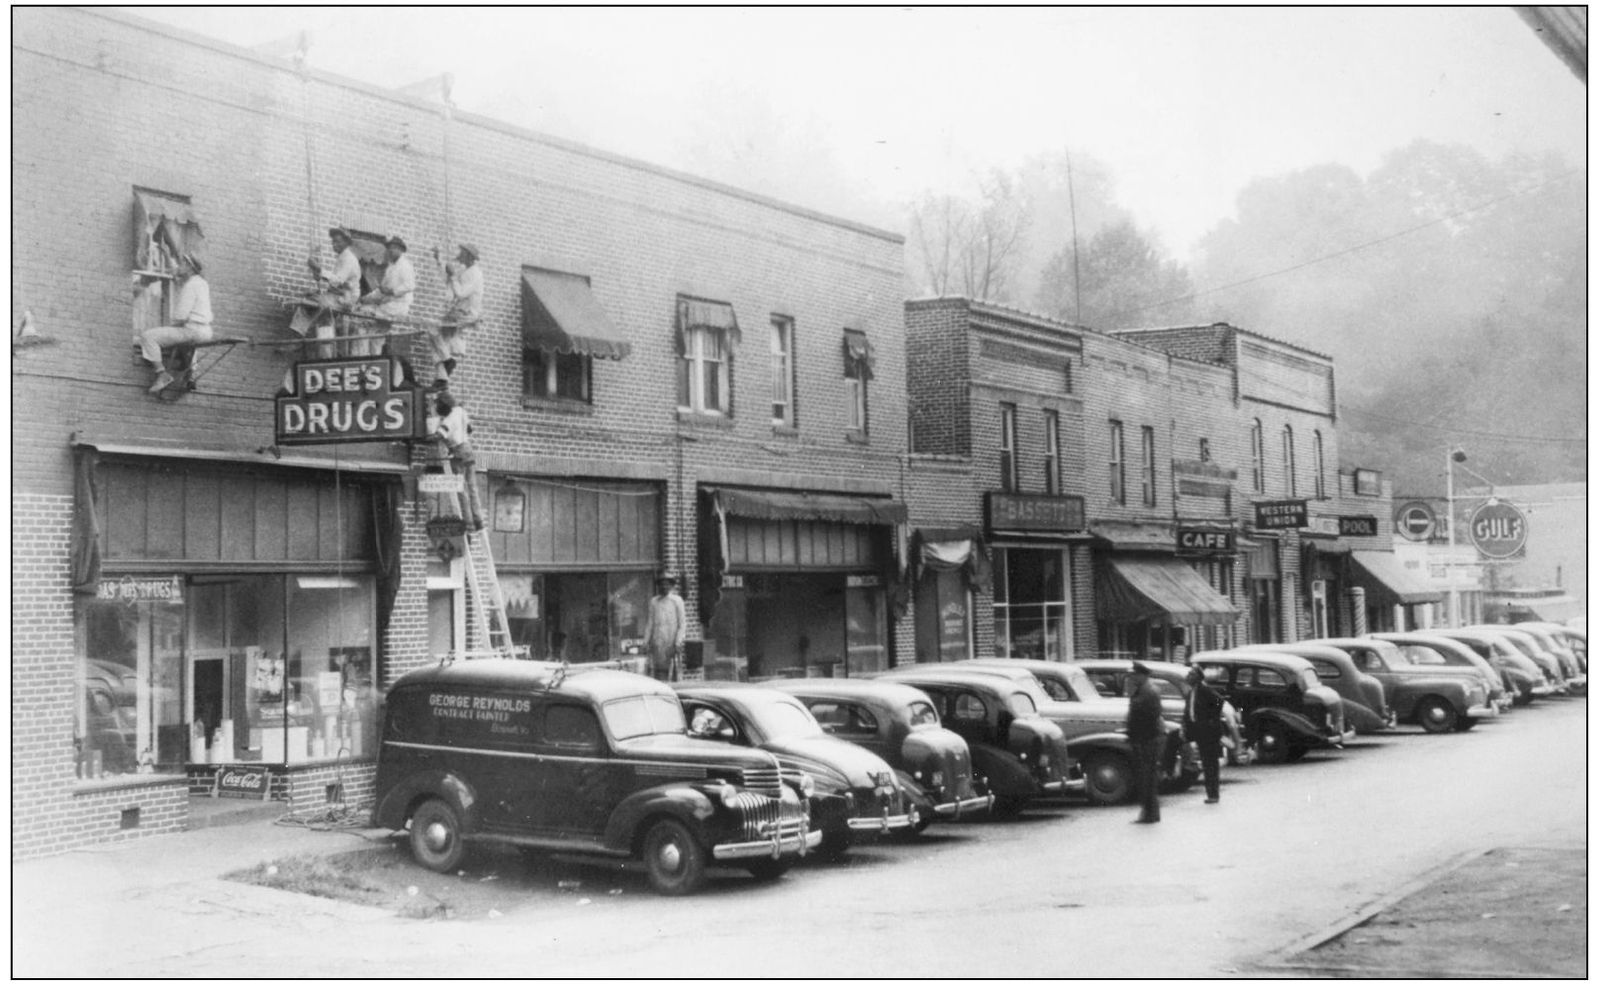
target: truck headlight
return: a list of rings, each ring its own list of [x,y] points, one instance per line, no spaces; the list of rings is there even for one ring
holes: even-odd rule
[[[732,810],[737,808],[739,801],[739,791],[731,784],[725,781],[719,789],[718,794],[720,802],[724,807]]]
[[[804,772],[799,775],[799,787],[802,794],[803,798],[809,798],[813,796],[815,792],[815,785],[813,777],[809,774]]]

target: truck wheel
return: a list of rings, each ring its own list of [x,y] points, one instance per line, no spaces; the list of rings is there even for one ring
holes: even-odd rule
[[[778,858],[765,858],[754,860],[745,865],[747,871],[758,880],[771,881],[779,879],[791,869],[799,859],[797,855],[782,855]]]
[[[1452,704],[1443,697],[1433,696],[1426,699],[1420,707],[1418,714],[1419,723],[1426,732],[1434,734],[1448,733],[1456,727],[1457,715]]]
[[[676,820],[664,819],[654,824],[646,835],[643,846],[643,858],[653,890],[664,895],[683,895],[695,891],[704,881],[706,864],[704,851],[686,826]]]
[[[442,873],[454,870],[463,859],[466,850],[458,819],[451,807],[440,799],[433,798],[422,803],[415,811],[411,820],[409,834],[411,851],[418,863],[431,870]]]
[[[1121,804],[1131,797],[1133,788],[1132,770],[1129,760],[1114,752],[1099,752],[1088,757],[1082,764],[1082,770],[1086,783],[1086,792],[1091,802],[1105,806]]]
[[[1289,760],[1290,742],[1287,731],[1281,723],[1270,722],[1259,726],[1255,740],[1255,757],[1258,762],[1268,764]]]

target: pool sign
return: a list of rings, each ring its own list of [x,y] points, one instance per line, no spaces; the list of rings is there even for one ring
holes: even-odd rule
[[[1485,557],[1495,559],[1517,555],[1524,549],[1527,532],[1526,520],[1522,512],[1510,502],[1493,500],[1475,509],[1469,520],[1470,537],[1477,551]]]
[[[1427,503],[1420,501],[1412,501],[1404,504],[1398,509],[1396,516],[1396,529],[1402,536],[1412,541],[1426,541],[1433,537],[1436,527],[1436,517],[1434,511]]]

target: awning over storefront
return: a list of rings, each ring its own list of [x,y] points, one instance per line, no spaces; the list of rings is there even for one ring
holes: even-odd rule
[[[1135,522],[1095,519],[1090,521],[1088,528],[1091,533],[1109,548],[1116,551],[1149,551],[1172,552],[1177,548],[1173,529],[1170,523]]]
[[[970,586],[979,592],[986,590],[985,579],[987,568],[981,532],[977,526],[913,529],[909,554],[910,580],[916,584],[924,578],[926,572],[947,572],[961,569]]]
[[[907,521],[907,510],[904,504],[887,499],[867,498],[843,495],[808,494],[778,491],[759,492],[724,488],[712,489],[713,502],[718,513],[757,519],[840,522],[858,524],[893,525]]]
[[[632,345],[617,329],[592,293],[588,280],[581,276],[543,270],[528,270],[523,273],[523,328],[525,345],[531,349],[619,360],[631,354]]]
[[[1587,614],[1586,604],[1576,597],[1563,594],[1544,596],[1512,596],[1501,594],[1489,596],[1486,603],[1503,607],[1510,613],[1531,612],[1537,620],[1561,622]]]
[[[1429,585],[1420,575],[1405,568],[1397,559],[1393,552],[1377,551],[1354,551],[1350,557],[1354,575],[1371,591],[1390,597],[1403,604],[1429,603],[1441,600],[1445,595],[1441,589]]]
[[[1126,622],[1161,620],[1180,625],[1232,624],[1241,614],[1229,600],[1218,592],[1186,563],[1173,557],[1109,557],[1100,564],[1096,588],[1095,615],[1099,621]]]

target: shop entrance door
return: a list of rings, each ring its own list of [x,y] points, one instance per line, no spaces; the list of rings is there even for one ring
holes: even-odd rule
[[[233,754],[233,737],[224,736],[222,729],[227,722],[233,721],[234,712],[229,701],[231,696],[228,651],[221,649],[192,649],[187,654],[186,665],[185,718],[191,729],[190,761],[194,763],[220,762],[230,760]]]

